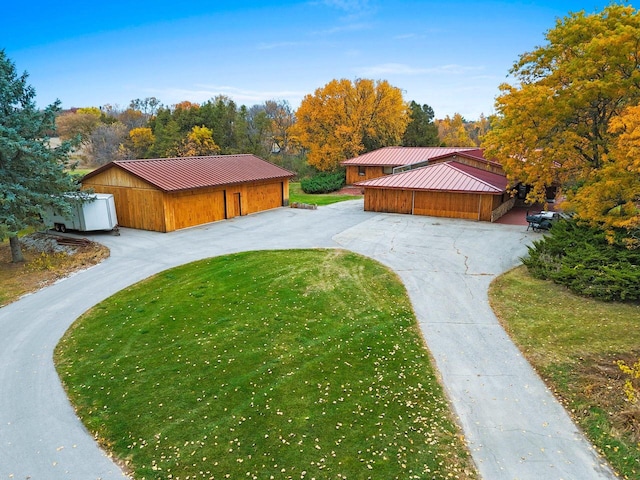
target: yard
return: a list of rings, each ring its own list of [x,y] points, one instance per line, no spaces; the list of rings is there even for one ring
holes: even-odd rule
[[[351,193],[347,194],[342,194],[338,192],[326,194],[305,194],[302,190],[299,182],[290,182],[289,187],[289,199],[290,203],[296,202],[320,206],[327,205],[347,200],[351,200],[363,197],[361,195]]]
[[[381,471],[384,478],[412,478],[393,471],[395,467],[414,471],[427,467],[437,476],[445,470],[460,478],[474,478],[464,447],[450,419],[439,425],[443,410],[447,410],[426,354],[417,351],[419,333],[412,329],[402,302],[392,306],[383,298],[406,298],[393,292],[394,279],[382,278],[364,262],[354,271],[353,264],[331,267],[331,262],[290,257],[285,263],[268,256],[265,266],[244,254],[232,256],[234,265],[201,262],[164,273],[97,306],[91,314],[117,327],[111,340],[122,350],[109,351],[100,333],[78,325],[74,332],[82,331],[89,343],[75,347],[80,375],[69,383],[72,394],[90,401],[79,409],[102,443],[131,465],[145,465],[154,476],[165,473],[169,460],[185,467],[185,457],[219,458],[227,441],[238,467],[249,467],[245,473],[270,464],[276,478],[302,476],[302,471],[293,469],[295,452],[304,454],[306,473],[344,472],[345,463],[376,478]],[[594,302],[577,297],[550,283],[534,281],[520,267],[495,281],[491,292],[492,306],[517,344],[593,442],[623,478],[638,478],[640,458],[638,409],[626,402],[622,389],[624,377],[614,362],[621,359],[630,364],[640,357],[639,306]],[[137,430],[127,430],[129,410],[109,402],[130,400],[134,396],[142,399],[133,411],[157,430],[144,431],[146,422],[131,422]],[[358,368],[358,381],[340,376],[354,371],[332,360],[338,358],[351,364],[368,345],[377,347]],[[273,339],[265,332],[281,325],[272,313],[275,306],[290,313]],[[248,301],[256,292],[275,292],[274,303]],[[177,293],[161,303],[162,282],[171,282]],[[227,420],[209,425],[212,431],[197,431],[203,417]],[[220,336],[201,321],[216,317],[218,311]],[[215,376],[218,399],[210,399],[207,380]],[[406,368],[410,382],[393,378],[392,372]],[[281,274],[293,265],[301,265],[289,282]],[[215,465],[203,459],[197,465],[228,470],[231,464]],[[404,412],[380,415],[407,400]],[[308,453],[325,453],[333,441],[336,457],[321,455],[314,457]],[[257,366],[248,375],[233,368],[243,364]],[[272,429],[264,439],[255,438],[255,431],[263,427]],[[363,323],[340,324],[335,318],[363,319]],[[216,280],[238,278],[243,282],[218,285]],[[390,330],[375,331],[375,321],[390,325]],[[149,345],[167,344],[165,350],[145,351]],[[277,464],[287,472],[275,472],[275,457],[286,459]],[[168,407],[194,412],[181,417]],[[426,434],[432,449],[417,443]],[[387,422],[396,416],[416,423]],[[306,305],[322,291],[322,302]],[[327,278],[340,279],[334,292]],[[146,372],[159,368],[155,382]],[[425,368],[425,380],[412,372]],[[272,455],[256,459],[258,449]],[[307,324],[288,320],[316,318]],[[316,418],[327,418],[330,424],[310,421]],[[169,436],[184,429],[185,435],[178,438]],[[212,309],[217,298],[227,303]],[[215,365],[201,361],[210,354]],[[223,275],[204,272],[210,266]],[[319,283],[307,283],[307,277],[319,278]],[[239,343],[250,339],[262,341],[257,344]],[[434,457],[446,466],[433,467]],[[393,290],[381,294],[382,283]],[[187,270],[190,281],[179,281]],[[343,456],[357,460],[350,463],[339,459]],[[106,329],[105,324],[94,320],[96,327]],[[260,321],[256,324],[248,322],[250,315]],[[161,319],[168,328],[157,329]],[[330,405],[321,402],[323,391]],[[404,363],[396,363],[401,351]],[[304,359],[316,369],[309,371]],[[312,398],[313,406],[301,401]],[[302,363],[292,363],[299,354]],[[113,365],[104,361],[113,356]]]
[[[139,478],[384,478],[475,478],[474,468],[438,382],[403,285],[393,273],[370,259],[338,249],[250,252],[204,260],[165,271],[102,302],[75,323],[56,349],[57,368],[80,417],[97,439]]]
[[[493,284],[490,291],[491,303],[502,323],[529,361],[561,400],[564,406],[594,444],[623,478],[640,478],[640,404],[633,405],[628,402],[623,390],[624,376],[615,362],[622,359],[630,366],[640,358],[640,305],[601,302],[573,295],[564,288],[547,281],[537,280],[529,276],[525,267],[520,267],[499,277]]]

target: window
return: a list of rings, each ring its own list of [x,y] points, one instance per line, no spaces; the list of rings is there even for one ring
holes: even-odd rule
[[[393,167],[385,167],[387,166],[383,167],[383,173],[387,175],[393,173]]]
[[[360,176],[364,176],[366,170],[364,166],[359,166],[358,169],[358,175]]]

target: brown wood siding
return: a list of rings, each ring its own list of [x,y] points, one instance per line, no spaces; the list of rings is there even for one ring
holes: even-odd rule
[[[166,232],[221,220],[225,219],[224,196],[224,192],[219,189],[202,189],[179,192],[173,192],[165,193],[166,217]]]
[[[502,175],[504,175],[504,171],[501,165],[496,165],[484,162],[480,160],[475,160],[471,158],[463,156],[453,154],[439,159],[434,160],[430,160],[427,164],[429,165],[433,164],[446,162],[451,161],[455,161],[462,164],[473,167],[483,170]]]
[[[242,214],[242,192],[237,188],[228,188],[224,190],[226,211],[226,218],[229,219],[233,218]]]
[[[163,232],[167,232],[198,225],[283,206],[284,202],[288,202],[288,179],[282,179],[230,186],[216,187],[175,192],[163,192],[123,170],[113,167],[83,182],[83,189],[92,189],[98,193],[112,193],[114,198],[119,225],[125,227]]]
[[[276,208],[283,206],[283,185],[281,180],[277,182],[263,183],[247,185],[243,197],[244,201],[243,210],[243,215]],[[288,192],[288,185],[286,189]]]
[[[288,179],[279,179],[275,181],[269,181],[225,187],[226,197],[226,208],[227,218],[231,218],[242,215],[245,215],[275,208],[282,207],[286,201],[288,204]],[[240,195],[238,203],[238,194]]]
[[[403,213],[410,214],[412,211],[412,202],[413,192],[406,190],[379,189],[365,188],[365,201],[364,210],[368,211],[394,213]]]
[[[510,197],[508,193],[501,195],[492,195],[492,210],[494,210],[504,203],[510,199]]]
[[[114,166],[95,176],[83,182],[83,186],[93,185],[114,186],[140,188],[158,190],[156,187],[138,178],[126,171]]]
[[[499,197],[500,199],[501,195],[495,196],[497,195],[480,195],[480,207],[479,220],[491,222],[493,209],[494,197]]]
[[[455,218],[472,219],[477,220],[479,207],[480,195],[476,194],[468,194],[441,192],[416,191],[414,203],[414,214],[421,215]]]
[[[455,160],[459,163],[474,167],[483,170],[491,172],[500,175],[504,175],[504,171],[501,165],[494,165],[489,163],[485,163],[480,161],[476,161],[470,158],[459,156],[457,156]]]
[[[163,194],[160,190],[97,185],[92,185],[88,184],[83,184],[83,189],[91,188],[97,193],[108,193],[113,194],[117,217],[119,226],[124,227],[164,232],[167,231],[165,223]]]
[[[464,193],[416,191],[415,196],[413,213],[417,215],[421,215],[489,221],[491,221],[491,212],[493,211],[494,195]]]
[[[164,201],[162,192],[152,185],[117,167],[113,167],[83,182],[82,189],[92,189],[97,193],[109,193],[114,195],[114,201],[119,225],[124,227],[164,232],[166,230]]]
[[[381,177],[388,174],[384,174],[384,167],[378,166],[364,167],[364,175],[359,175],[359,166],[346,166],[346,184],[351,185],[358,182],[372,179]]]
[[[289,192],[290,190],[289,179],[285,179],[281,182],[282,190],[283,206],[288,206],[289,204]]]

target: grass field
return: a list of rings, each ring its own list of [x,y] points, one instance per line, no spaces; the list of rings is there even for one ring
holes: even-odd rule
[[[340,195],[335,193],[323,194],[307,194],[302,191],[299,182],[291,182],[289,185],[289,197],[290,203],[296,202],[310,204],[314,204],[319,206],[331,204],[347,200],[353,200],[358,198],[362,198],[362,196],[352,195]]]
[[[404,287],[392,272],[372,260],[340,250],[256,251],[210,259],[169,270],[115,295],[91,310],[73,326],[56,349],[57,368],[80,416],[97,438],[134,472],[135,478],[336,478],[475,478],[475,472],[429,359]]]
[[[640,479],[640,404],[633,405],[628,402],[623,390],[624,377],[615,362],[623,359],[629,366],[640,358],[640,305],[599,302],[574,295],[564,288],[547,281],[537,280],[529,276],[525,267],[519,267],[498,278],[490,288],[490,297],[493,308],[507,330],[530,362],[547,382],[580,426],[623,478]]]

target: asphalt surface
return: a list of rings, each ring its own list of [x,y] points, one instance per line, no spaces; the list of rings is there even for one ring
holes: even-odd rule
[[[67,328],[88,308],[125,287],[165,269],[197,259],[248,250],[327,247],[348,249],[375,259],[394,269],[405,283],[428,346],[479,472],[484,479],[611,479],[615,478],[503,331],[488,304],[487,287],[494,277],[517,264],[531,241],[540,236],[520,226],[414,216],[363,212],[362,199],[311,210],[279,209],[166,234],[127,229],[119,236],[104,233],[85,235],[110,247],[111,257],[99,265],[72,276],[0,309],[0,479],[63,480],[124,479],[122,471],[102,452],[76,416],[60,384],[52,360],[53,349]]]

